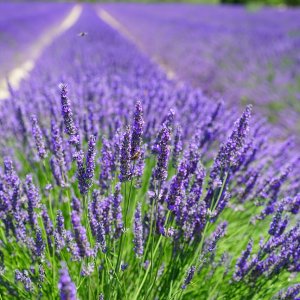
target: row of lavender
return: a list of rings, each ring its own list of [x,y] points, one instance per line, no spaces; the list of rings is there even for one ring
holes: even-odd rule
[[[11,91],[11,98],[4,102],[0,114],[0,148],[4,163],[0,178],[1,233],[0,262],[0,291],[5,299],[34,299],[38,298],[85,299],[255,299],[294,299],[300,291],[300,285],[292,285],[298,281],[300,232],[297,214],[300,206],[299,189],[299,156],[293,149],[293,140],[275,143],[279,138],[265,122],[252,116],[252,108],[248,105],[239,119],[234,111],[225,109],[221,101],[215,101],[206,97],[200,91],[168,81],[165,75],[134,47],[99,19],[91,7],[85,6],[78,23],[54,42],[39,60],[29,80],[24,81],[18,91]],[[78,32],[87,32],[88,35],[78,36]]]
[[[145,50],[175,72],[179,79],[188,81],[195,86],[199,86],[209,94],[220,93],[231,105],[253,103],[266,113],[272,122],[277,121],[289,132],[299,133],[300,91],[300,74],[299,70],[300,60],[300,10],[268,8],[253,12],[247,11],[244,7],[218,6],[176,5],[169,4],[155,5],[146,5],[132,4],[130,5],[108,5],[103,7],[119,21],[142,43]]]
[[[72,5],[66,4],[43,4],[35,3],[31,4],[27,3],[0,3],[0,54],[0,74],[1,78],[6,76],[9,71],[27,58],[30,54],[29,50],[32,45],[50,26],[53,26],[60,22],[70,9]]]

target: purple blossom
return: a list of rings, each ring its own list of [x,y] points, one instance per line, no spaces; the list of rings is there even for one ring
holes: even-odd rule
[[[80,200],[75,196],[72,196],[72,209],[76,211],[79,215],[81,215],[82,209]]]
[[[177,127],[175,133],[173,148],[172,155],[172,166],[175,168],[179,167],[178,166],[179,158],[182,152],[183,147],[182,142],[182,129],[179,127]]]
[[[86,158],[86,162],[85,179],[85,189],[88,190],[89,190],[92,185],[93,181],[94,174],[95,170],[95,164],[96,148],[95,150],[96,142],[96,137],[92,135],[91,135],[89,139],[88,146],[88,150]]]
[[[93,183],[93,180],[95,168],[95,158],[96,152],[95,148],[96,144],[96,139],[94,136],[90,136],[89,142],[88,145],[88,149],[85,164],[84,161],[84,154],[82,150],[81,150],[76,153],[77,169],[77,176],[79,187],[80,193],[85,196],[88,192]]]
[[[61,170],[61,173],[64,174],[66,167],[65,157],[63,143],[59,128],[58,127],[54,120],[52,120],[51,123],[51,134],[52,148],[53,154],[54,154],[59,165]]]
[[[22,273],[21,271],[17,269],[15,272],[15,281],[18,282],[20,281],[23,285],[26,291],[29,292],[33,292],[34,289],[32,281],[29,276],[28,272],[25,269]]]
[[[66,235],[65,224],[64,226],[65,221],[62,213],[59,209],[59,211],[57,211],[56,222],[56,226],[54,236],[56,250],[58,250],[58,251],[64,248],[65,244]]]
[[[187,286],[191,281],[194,275],[196,268],[195,266],[192,266],[188,269],[185,280],[184,279],[184,283],[181,287],[182,289],[186,289]]]
[[[204,253],[210,253],[214,251],[215,251],[217,243],[225,234],[227,229],[227,222],[221,222],[216,229],[211,235],[205,244],[204,251]]]
[[[75,145],[78,146],[79,144],[79,139],[78,130],[74,123],[72,110],[71,108],[71,104],[70,100],[67,95],[68,94],[67,85],[63,83],[61,83],[59,87],[61,92],[61,99],[62,115],[64,120],[65,128],[66,133],[70,136],[70,143]]]
[[[42,257],[44,255],[45,245],[45,244],[42,237],[42,231],[38,228],[36,231],[35,243],[34,254],[38,257]]]
[[[300,292],[300,284],[293,284],[295,285],[291,286],[285,290],[280,291],[274,298],[271,299],[278,300],[296,300],[296,296],[298,296]]]
[[[51,249],[52,246],[52,242],[51,237],[52,237],[54,233],[54,229],[53,224],[48,214],[47,209],[45,206],[43,206],[42,211],[42,217],[45,230],[46,234],[47,234],[47,238],[48,244]]]
[[[76,287],[74,283],[72,281],[69,275],[68,271],[66,267],[63,267],[60,271],[60,276],[59,280],[58,287],[60,294],[60,299],[63,300],[75,300],[77,299],[76,294]]]
[[[31,175],[27,175],[26,178],[26,186],[25,184],[26,193],[28,201],[28,208],[29,222],[32,228],[35,229],[37,225],[37,216],[35,212],[35,208],[39,207],[40,198],[39,193],[37,189],[33,183],[33,180]]]
[[[121,204],[122,202],[121,187],[120,183],[116,185],[114,195],[113,193],[112,210],[112,217],[114,221],[115,225],[115,236],[118,237],[119,237],[121,233],[123,228],[122,209]]]
[[[136,209],[134,217],[134,229],[133,227],[134,235],[134,252],[135,252],[137,257],[141,257],[143,255],[144,251],[143,230],[142,220],[141,209],[141,203],[138,203]]]
[[[77,171],[77,176],[80,193],[83,195],[86,195],[88,191],[88,189],[86,183],[85,171],[84,160],[84,154],[82,150],[81,150],[76,153]]]
[[[236,266],[236,270],[234,276],[233,275],[234,280],[238,281],[242,279],[243,278],[245,274],[245,270],[249,269],[248,268],[248,263],[247,261],[251,253],[253,245],[253,241],[251,240],[250,240],[247,246],[245,252],[244,250],[241,256],[237,261]]]
[[[221,175],[228,171],[231,166],[235,164],[236,160],[239,156],[244,145],[249,129],[249,123],[251,115],[251,110],[252,108],[249,104],[246,108],[240,119],[237,120],[234,125],[234,128],[226,143],[222,145],[214,162],[214,164],[210,174],[212,180],[216,179],[216,177]]]
[[[104,193],[109,187],[110,182],[112,178],[113,172],[113,163],[114,165],[113,158],[114,160],[113,155],[110,143],[109,142],[105,137],[103,137],[102,142],[101,159],[100,163],[101,169],[99,178],[99,182],[101,189],[102,187],[101,192]]]
[[[63,185],[64,187],[63,177],[62,179],[61,169],[56,158],[55,157],[51,157],[50,161],[50,165],[52,173],[53,176],[57,185],[62,187]]]
[[[300,208],[300,194],[298,194],[292,201],[290,210],[292,214],[297,214],[299,212]]]
[[[142,106],[140,101],[137,101],[135,106],[134,119],[132,127],[131,146],[131,158],[134,158],[140,151],[144,124]]]
[[[170,130],[165,126],[161,129],[160,134],[161,138],[158,144],[158,155],[156,167],[154,171],[154,178],[159,181],[162,182],[166,180],[167,178],[168,172],[168,162],[170,151],[170,144],[169,146],[170,138]]]
[[[131,170],[131,165],[130,146],[130,131],[128,127],[127,128],[123,136],[122,144],[121,148],[120,159],[120,173],[119,178],[121,182],[125,182],[130,180],[132,175]]]
[[[107,252],[107,246],[106,242],[105,229],[103,224],[100,220],[100,222],[98,222],[96,230],[97,230],[96,235],[97,235],[96,238],[98,244],[101,249],[102,252],[105,253]]]
[[[72,222],[75,235],[75,238],[77,245],[79,249],[79,254],[81,258],[87,257],[92,255],[92,251],[91,251],[89,242],[88,241],[86,233],[86,229],[81,225],[81,221],[79,216],[77,212],[75,211],[73,211],[71,217]]]
[[[276,213],[270,225],[269,234],[272,235],[276,236],[280,235],[279,232],[279,225],[281,221],[283,209],[283,205],[280,205],[278,208]]]
[[[32,128],[32,134],[34,138],[37,151],[39,156],[41,160],[45,159],[47,156],[47,152],[46,150],[42,132],[39,126],[37,118],[34,114],[31,118]]]
[[[182,195],[183,188],[183,184],[187,174],[186,166],[187,167],[185,162],[181,162],[178,172],[174,178],[172,180],[170,187],[168,196],[166,200],[169,209],[175,212],[179,209],[180,204]]]

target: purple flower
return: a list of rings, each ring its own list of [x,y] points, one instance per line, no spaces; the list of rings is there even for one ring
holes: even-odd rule
[[[66,233],[64,222],[65,222],[62,212],[59,210],[58,212],[57,210],[56,223],[56,227],[54,235],[55,245],[57,251],[58,251],[64,248],[65,245]]]
[[[80,193],[83,195],[86,195],[88,191],[86,184],[85,172],[84,159],[84,154],[82,150],[79,150],[76,154],[77,170],[77,176]]]
[[[65,157],[62,139],[59,128],[58,127],[54,120],[52,120],[51,123],[51,134],[52,146],[52,150],[60,167],[62,175],[64,173],[66,168]]]
[[[156,167],[154,171],[154,178],[159,181],[165,181],[167,178],[168,172],[168,160],[170,152],[170,144],[169,146],[170,138],[170,130],[165,126],[162,127],[160,134],[161,138],[158,145],[158,155]]]
[[[280,291],[275,297],[271,299],[278,300],[296,300],[296,296],[298,296],[300,292],[300,284],[294,284],[294,285],[289,287],[288,289]]]
[[[167,116],[165,118],[163,122],[163,125],[167,127],[170,131],[171,129],[171,128],[174,122],[175,115],[175,111],[172,109],[170,109]]]
[[[86,162],[85,179],[85,185],[87,186],[84,188],[88,190],[91,187],[95,169],[95,163],[96,149],[95,150],[96,143],[96,137],[92,135],[91,135],[89,139],[88,146],[88,150],[86,158]]]
[[[104,300],[104,295],[101,293],[99,296],[99,300]]]
[[[128,264],[126,263],[122,263],[121,265],[121,269],[123,272],[128,268]]]
[[[273,218],[272,222],[271,222],[269,231],[268,231],[270,235],[276,236],[280,235],[279,229],[279,225],[281,221],[283,209],[284,208],[283,205],[280,205],[278,208],[276,213],[274,217]]]
[[[215,231],[212,233],[208,240],[205,244],[204,251],[202,252],[207,253],[211,253],[215,251],[217,243],[220,239],[221,238],[225,235],[227,227],[227,222],[221,222],[223,223],[219,224]]]
[[[292,214],[297,214],[299,212],[300,208],[300,194],[298,194],[293,200],[291,204],[291,206],[290,210]]]
[[[249,129],[249,122],[251,115],[251,110],[252,108],[251,105],[247,106],[240,119],[235,122],[233,131],[232,132],[226,143],[222,145],[215,160],[210,176],[213,181],[218,175],[222,180],[222,174],[229,171],[228,170],[231,166],[235,164],[236,160],[239,156],[244,145]]]
[[[34,254],[38,257],[42,257],[44,253],[45,248],[45,244],[42,237],[42,233],[40,229],[39,228],[36,230],[35,245]]]
[[[80,216],[82,211],[81,205],[81,202],[80,201],[76,196],[72,196],[72,209],[76,211]]]
[[[71,103],[67,95],[68,92],[66,84],[61,83],[59,87],[61,92],[61,99],[62,115],[64,120],[65,128],[66,133],[70,136],[70,143],[78,146],[79,144],[79,139],[78,130],[74,123],[72,110],[71,109]]]
[[[253,245],[253,241],[251,240],[250,240],[247,246],[245,252],[244,250],[241,256],[237,261],[236,266],[236,270],[234,275],[233,276],[234,280],[237,281],[241,280],[244,276],[245,274],[245,270],[249,269],[248,268],[248,265],[247,260],[249,257],[251,253]]]
[[[32,128],[32,133],[34,138],[37,151],[39,156],[42,160],[46,158],[47,156],[47,152],[45,146],[42,132],[39,126],[38,121],[35,115],[34,114],[31,118]]]
[[[50,161],[50,165],[52,173],[53,176],[57,185],[62,187],[63,185],[64,187],[63,177],[62,179],[61,169],[56,158],[55,157],[51,157]]]
[[[105,229],[102,222],[98,222],[96,230],[97,230],[96,237],[97,243],[101,249],[102,252],[105,253],[107,252],[107,247],[105,233]]]
[[[47,235],[47,239],[49,247],[52,247],[52,242],[51,237],[52,237],[54,233],[54,229],[53,224],[48,214],[47,209],[45,206],[43,206],[42,211],[42,217],[45,230]]]
[[[179,127],[177,127],[175,133],[173,149],[172,154],[172,166],[175,168],[179,167],[178,166],[179,158],[182,152],[183,147],[182,144],[182,129]]]
[[[35,207],[36,209],[39,205],[40,199],[39,193],[37,189],[33,183],[32,177],[31,175],[27,175],[26,177],[25,188],[28,201],[28,208],[29,222],[32,228],[34,229],[37,225],[37,216],[35,212]]]
[[[79,254],[82,258],[93,255],[92,254],[92,252],[90,248],[90,245],[88,241],[86,233],[86,229],[81,225],[81,221],[79,216],[77,212],[75,211],[73,211],[71,217],[72,222],[75,235],[76,244],[77,244],[79,250]]]
[[[58,287],[60,294],[60,299],[63,300],[75,300],[77,299],[76,294],[76,287],[74,283],[72,281],[69,275],[67,268],[64,266],[60,271],[60,276],[59,280]]]
[[[89,141],[88,146],[88,150],[85,165],[84,162],[84,154],[82,150],[78,151],[76,155],[77,167],[77,176],[79,187],[80,193],[85,196],[88,192],[93,183],[93,180],[95,168],[95,158],[96,152],[95,148],[96,144],[96,137],[91,135]]]
[[[140,101],[137,101],[135,106],[134,121],[132,127],[131,146],[131,157],[134,158],[140,151],[144,124],[142,106]]]
[[[120,173],[119,178],[121,182],[125,182],[130,180],[132,175],[131,172],[131,165],[130,146],[130,131],[128,127],[127,126],[125,133],[124,132],[122,143],[120,157]]]
[[[191,266],[188,270],[185,278],[184,283],[181,287],[182,289],[186,289],[187,286],[191,281],[194,275],[196,268],[195,266]]]
[[[168,209],[175,212],[178,210],[180,203],[183,191],[183,184],[187,174],[186,166],[187,167],[185,162],[181,162],[177,175],[173,178],[170,187],[168,196],[166,200],[166,201],[168,205]]]
[[[15,272],[15,281],[18,282],[20,281],[23,285],[26,291],[29,292],[33,292],[34,289],[32,281],[29,276],[28,271],[25,270],[22,272],[17,269]]]
[[[112,217],[114,221],[115,225],[115,236],[118,237],[119,237],[123,228],[122,211],[121,203],[122,201],[121,188],[120,183],[116,185],[114,195],[113,193],[112,206]]]
[[[144,172],[145,162],[145,151],[146,151],[142,146],[141,149],[139,153],[139,156],[135,165],[134,172],[134,176],[135,176],[137,180],[136,181],[135,187],[138,188],[140,188],[142,185],[142,177]]]
[[[143,237],[143,229],[141,211],[141,203],[138,203],[136,209],[134,217],[134,229],[133,227],[134,233],[134,252],[135,252],[137,257],[141,257],[142,256],[144,252]]]
[[[15,186],[20,184],[19,179],[14,169],[13,163],[11,159],[8,157],[4,157],[3,161],[4,167],[4,179],[7,185],[8,185],[14,188]]]
[[[108,140],[104,137],[102,140],[101,161],[101,169],[99,178],[99,182],[101,189],[102,193],[106,193],[105,192],[109,187],[110,182],[112,178],[113,172],[113,164],[114,166],[113,158],[114,160],[112,151],[111,146]]]

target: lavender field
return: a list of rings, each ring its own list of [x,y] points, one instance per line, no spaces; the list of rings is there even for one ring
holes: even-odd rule
[[[299,150],[300,78],[300,10],[271,8],[251,11],[241,7],[221,6],[177,5],[23,3],[25,4],[0,4],[0,154],[0,299],[88,299],[173,300],[194,299],[257,299],[300,299],[300,154]]]

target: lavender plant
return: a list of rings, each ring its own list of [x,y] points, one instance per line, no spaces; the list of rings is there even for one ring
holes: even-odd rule
[[[78,23],[54,42],[39,60],[29,79],[24,81],[14,97],[5,101],[0,115],[1,127],[1,153],[3,162],[0,171],[0,294],[3,299],[269,299],[295,299],[299,293],[298,275],[300,263],[299,187],[300,183],[298,154],[291,147],[292,141],[281,141],[279,134],[255,116],[255,107],[246,106],[241,115],[188,86],[178,86],[119,34],[100,21],[90,6],[86,6]],[[89,34],[83,39],[77,34],[83,27]],[[34,113],[33,132],[27,129]],[[31,101],[23,105],[29,94]]]

